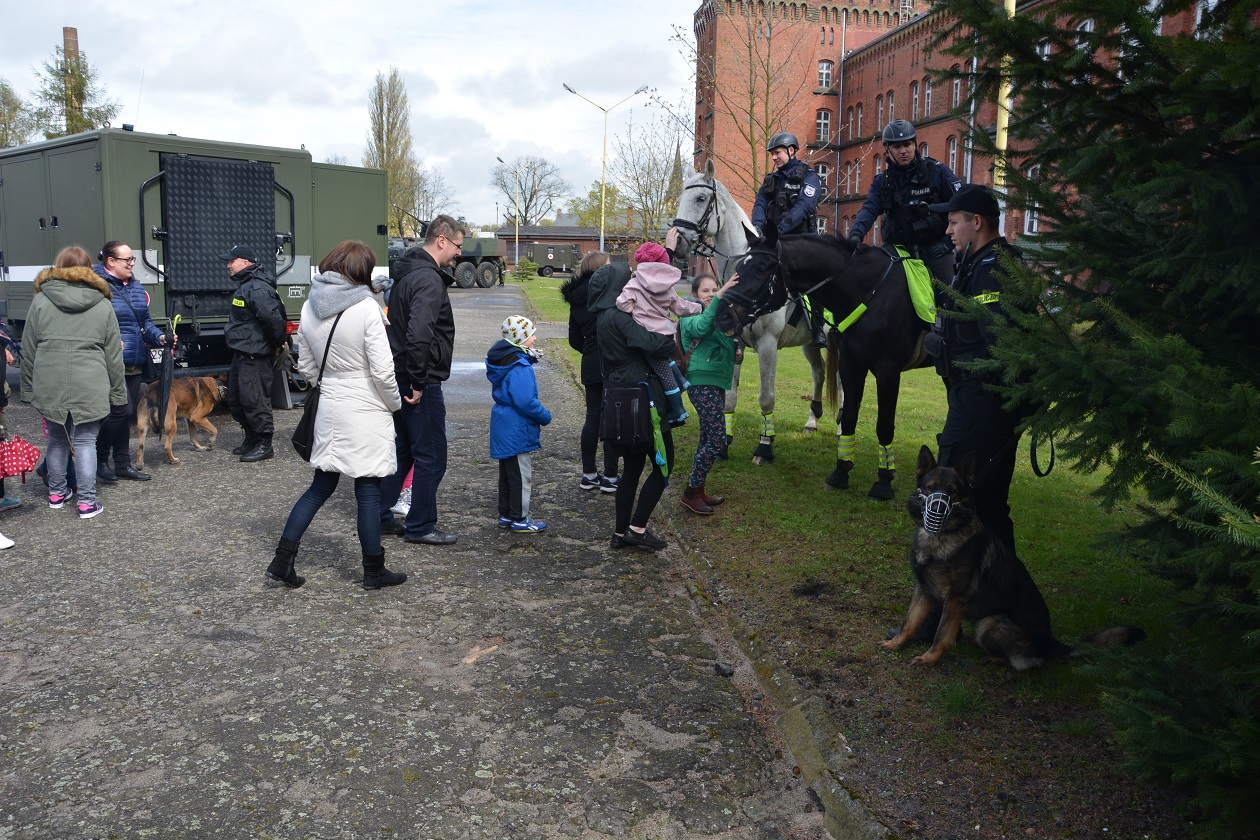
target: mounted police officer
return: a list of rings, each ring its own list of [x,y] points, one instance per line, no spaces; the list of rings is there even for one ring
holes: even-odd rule
[[[882,137],[886,153],[886,170],[874,178],[865,201],[851,227],[848,239],[857,246],[882,213],[882,242],[901,246],[914,257],[923,260],[938,281],[948,284],[953,275],[952,245],[945,232],[947,222],[942,214],[929,210],[929,205],[947,203],[960,187],[960,180],[948,167],[929,157],[923,157],[917,152],[915,127],[906,120],[894,119],[885,127]]]
[[[779,235],[816,232],[816,206],[823,193],[820,177],[810,166],[796,157],[799,146],[796,136],[789,132],[780,132],[771,137],[766,147],[776,168],[766,176],[756,198],[751,216],[752,224],[762,232],[771,224]],[[795,319],[803,310],[809,316],[812,340],[816,347],[826,347],[826,339],[821,320],[805,306],[802,298]]]

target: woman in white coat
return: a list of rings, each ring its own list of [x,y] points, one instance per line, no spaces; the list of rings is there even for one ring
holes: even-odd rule
[[[397,471],[393,413],[402,408],[392,356],[385,330],[385,316],[371,277],[376,257],[362,242],[350,241],[340,244],[321,261],[297,331],[298,369],[308,382],[316,382],[327,347],[310,465],[316,469],[311,485],[291,510],[273,560],[266,570],[267,576],[296,589],[306,581],[293,569],[300,539],[321,507],[333,493],[342,474],[353,478],[357,505],[357,528],[362,550],[363,587],[372,589],[404,583],[406,575],[385,569],[380,526],[380,479]]]

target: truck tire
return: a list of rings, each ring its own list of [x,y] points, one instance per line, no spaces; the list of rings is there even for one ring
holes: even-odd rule
[[[548,278],[554,275],[554,269],[550,266],[544,266],[539,269],[539,274],[542,276]]]
[[[499,272],[497,265],[493,262],[487,261],[479,264],[477,269],[478,275],[478,285],[483,288],[490,288],[498,282]]]
[[[465,289],[473,288],[477,282],[477,275],[475,263],[470,262],[462,262],[457,265],[455,269],[456,282],[459,287]]]

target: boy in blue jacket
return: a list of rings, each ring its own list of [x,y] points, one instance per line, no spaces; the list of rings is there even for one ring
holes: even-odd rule
[[[546,529],[546,523],[529,517],[532,477],[531,452],[540,449],[540,427],[551,422],[551,413],[540,402],[533,367],[540,355],[534,348],[536,328],[528,318],[514,314],[502,323],[502,338],[491,347],[486,358],[487,377],[491,384],[494,402],[490,426],[490,448],[492,457],[499,462],[499,526],[520,533],[537,533]]]

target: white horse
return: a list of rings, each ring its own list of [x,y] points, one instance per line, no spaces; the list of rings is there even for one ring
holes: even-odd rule
[[[760,237],[746,213],[715,175],[711,159],[703,171],[694,173],[684,182],[673,226],[678,230],[681,256],[712,257],[721,282],[728,280],[751,243]],[[760,405],[762,416],[760,440],[752,459],[756,465],[773,461],[775,386],[778,350],[800,345],[811,369],[813,388],[808,420],[804,427],[805,432],[815,432],[822,413],[822,394],[826,373],[821,351],[812,345],[808,319],[803,313],[794,327],[788,324],[798,305],[793,301],[786,306],[759,318],[739,336],[739,342],[757,352],[760,371]],[[737,363],[731,387],[727,391],[725,408],[728,444],[731,439],[741,366]]]

